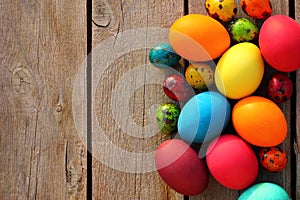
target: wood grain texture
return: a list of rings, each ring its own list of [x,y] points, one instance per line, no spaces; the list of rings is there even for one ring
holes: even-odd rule
[[[1,0],[0,5],[0,35],[1,39],[0,48],[0,95],[0,149],[0,198],[4,200],[21,199],[85,199],[86,193],[86,150],[78,136],[72,116],[72,98],[73,81],[86,53],[86,13],[84,1],[53,0],[33,0],[17,1]]]
[[[296,107],[295,105],[296,111],[296,133],[295,140],[294,149],[296,156],[296,199],[300,199],[300,70],[297,70],[296,75],[296,81],[295,86],[296,84],[295,92],[296,90]],[[295,0],[295,18],[300,24],[300,0]]]
[[[171,0],[151,0],[147,1],[141,0],[113,1],[93,0],[93,19],[94,23],[93,30],[92,73],[94,78],[93,82],[92,97],[93,102],[92,107],[93,130],[92,135],[93,161],[92,171],[93,175],[93,199],[102,199],[183,199],[182,195],[175,192],[167,186],[163,182],[153,167],[154,160],[152,156],[157,146],[166,138],[157,130],[155,119],[155,111],[159,103],[169,101],[162,91],[161,84],[166,72],[155,68],[149,64],[148,57],[149,48],[155,43],[161,41],[168,42],[166,31],[177,18],[183,15],[183,1]],[[116,151],[119,147],[123,152]],[[107,66],[103,65],[108,60]],[[123,103],[129,102],[127,106]],[[115,56],[119,51],[120,55]],[[152,27],[156,27],[156,32]],[[95,128],[96,124],[100,126]]]
[[[236,199],[242,191],[236,191],[228,189],[222,186],[218,183],[211,177],[210,180],[210,184],[205,192],[195,197],[190,197],[190,200],[207,199],[224,199],[225,196],[227,200],[228,199]],[[291,163],[289,159],[286,169],[279,173],[270,173],[261,167],[260,166],[259,175],[256,182],[269,181],[279,184],[284,187],[291,197],[291,167]],[[291,133],[291,106],[290,101],[287,102],[280,105],[280,106],[286,117],[289,127],[288,133],[284,143],[280,145],[287,153],[290,159],[292,154],[293,149],[290,141],[293,133]],[[267,97],[267,93],[266,89],[267,82],[275,72],[275,70],[266,65],[264,77],[261,84],[260,88],[253,94],[257,95]],[[289,7],[287,1],[283,1],[271,0],[272,5],[273,9],[273,14],[279,14],[289,15]],[[199,4],[199,1],[191,0],[189,2],[189,13],[201,13],[207,15],[204,3]],[[263,21],[255,20],[251,19],[244,13],[238,4],[238,10],[237,17],[245,17],[256,23],[259,27]],[[255,148],[256,154],[258,149]]]

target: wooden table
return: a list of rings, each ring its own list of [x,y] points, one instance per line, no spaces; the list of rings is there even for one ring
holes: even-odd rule
[[[149,132],[153,127],[153,111],[156,105],[168,100],[158,83],[165,76],[164,72],[150,67],[147,57],[151,43],[166,40],[165,32],[177,18],[189,13],[205,13],[204,0],[91,0],[87,1],[75,0],[0,0],[0,39],[0,71],[0,117],[0,200],[23,199],[120,199],[141,200],[156,199],[160,200],[175,199],[237,199],[241,191],[235,191],[224,188],[211,177],[207,190],[201,195],[194,197],[185,197],[166,186],[153,168],[153,160],[149,159],[156,148],[166,137],[156,132]],[[295,85],[295,91],[291,100],[280,105],[289,123],[288,136],[282,146],[288,153],[289,161],[286,169],[279,173],[269,173],[261,169],[258,181],[272,181],[284,187],[293,199],[300,199],[300,108],[300,70],[289,74]],[[271,0],[274,12],[292,16],[300,22],[300,0]],[[264,80],[264,84],[274,70],[267,68]],[[265,89],[261,88],[257,93],[265,96]],[[245,16],[239,7],[238,16]],[[111,48],[106,44],[112,44],[115,49]],[[137,130],[141,130],[139,136]]]

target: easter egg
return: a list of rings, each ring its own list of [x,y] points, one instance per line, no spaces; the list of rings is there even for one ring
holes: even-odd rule
[[[205,165],[203,160],[199,158],[196,152],[187,144],[184,141],[176,139],[169,139],[160,144],[157,149],[155,153],[155,161],[156,167],[160,176],[164,182],[177,192],[186,195],[197,195],[203,192],[206,188],[208,184],[208,173]]]
[[[283,142],[286,137],[287,131],[287,122],[285,117],[283,113],[279,107],[272,101],[266,98],[257,96],[251,96],[243,99],[236,103],[233,108],[232,115],[232,121],[235,129],[240,136],[244,139],[251,144],[258,146],[266,147],[275,146]]]
[[[300,58],[299,54],[300,50],[300,24],[296,21],[288,16],[280,15],[275,15],[268,18],[263,24],[260,30],[259,37],[259,44],[262,55],[270,66],[280,71],[285,72],[290,72],[296,70],[300,68]]]
[[[283,170],[286,166],[288,160],[286,152],[281,149],[280,147],[276,146],[274,147],[266,147],[262,148],[259,152],[259,159],[262,166],[267,170],[271,172],[278,172]]]
[[[230,44],[230,37],[228,33],[222,24],[216,20],[208,16],[200,14],[190,14],[182,17],[176,20],[172,25],[170,29],[169,36],[169,41],[176,53],[177,53],[184,58],[193,61],[206,61],[214,59],[219,57],[229,48]]]
[[[174,74],[170,74],[172,75],[167,76],[163,82],[163,89],[166,95],[173,100],[181,102],[184,102],[190,99],[195,93],[191,86],[188,84],[185,78],[179,75]]]
[[[234,0],[222,0],[224,1],[216,0],[206,0],[205,3],[205,7],[208,14],[215,19],[224,22],[230,21],[236,14],[237,12],[237,6]]]
[[[194,142],[197,143],[201,143],[206,142],[215,138],[219,136],[228,123],[230,118],[231,110],[230,105],[226,98],[219,93],[215,92],[206,91],[196,95],[189,100],[182,109],[178,121],[178,132],[182,139],[190,143]]]
[[[197,63],[189,65],[185,72],[185,76],[187,81],[192,87],[197,89],[201,91],[201,90],[205,90],[212,86],[214,82],[214,72],[212,68],[207,64],[203,63]]]
[[[255,154],[251,148],[247,143],[237,136],[230,134],[224,134],[210,143],[207,152],[206,160],[208,168],[212,175],[219,183],[228,188],[235,190],[239,190],[244,189],[248,187],[255,182],[258,175],[258,162]]]
[[[249,16],[256,19],[264,19],[272,15],[272,6],[270,2],[270,0],[241,0],[240,3],[241,6],[243,11]]]
[[[181,57],[174,52],[176,51],[174,51],[169,43],[157,43],[159,44],[155,44],[150,50],[149,55],[149,59],[152,64],[156,67],[161,68],[165,68],[177,64]]]
[[[238,200],[290,200],[289,196],[285,190],[280,186],[276,184],[267,182],[262,182],[264,183],[258,183],[252,186],[246,190],[239,196]]]
[[[246,18],[238,18],[231,21],[228,27],[228,30],[233,41],[238,43],[241,42],[246,42],[251,41],[257,38],[259,33],[259,31],[256,25]]]
[[[291,80],[286,74],[280,73],[275,73],[268,82],[267,89],[269,97],[275,102],[277,103],[281,103],[286,101],[290,99],[292,95],[293,91],[293,84]]]
[[[177,129],[177,124],[180,111],[180,110],[175,104],[169,103],[162,103],[158,108],[156,112],[156,117],[158,126],[160,129],[162,133],[169,134],[173,132]]]
[[[229,98],[234,99],[239,99],[247,96],[253,93],[259,86],[263,77],[264,71],[264,62],[259,49],[256,45],[248,42],[243,42],[233,46],[225,52],[217,64],[215,72],[215,82],[218,89],[222,94]]]

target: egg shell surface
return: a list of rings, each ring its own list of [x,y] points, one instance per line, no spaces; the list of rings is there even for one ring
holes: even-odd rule
[[[223,22],[227,22],[229,21],[236,15],[237,11],[237,5],[235,2],[235,0],[221,0],[223,1],[217,0],[206,0],[205,3],[205,7],[208,14],[215,19]]]
[[[264,72],[264,62],[259,49],[256,45],[248,42],[243,42],[233,46],[225,52],[217,64],[215,72],[215,82],[218,89],[222,94],[229,98],[234,99],[239,99],[248,96],[254,92],[259,86],[262,80]]]
[[[276,147],[266,147],[262,148],[259,152],[259,160],[262,166],[267,170],[271,172],[278,172],[283,170],[286,166],[288,159],[286,152],[278,146],[274,146]]]
[[[251,96],[243,99],[236,103],[232,111],[232,119],[233,125],[238,134],[244,139],[251,144],[258,146],[264,147],[268,147],[275,146],[281,143],[285,140],[287,133],[287,122],[285,117],[283,113],[279,107],[272,101],[266,98],[257,96]]]
[[[152,64],[156,67],[161,68],[166,68],[174,65],[178,63],[181,58],[180,56],[176,54],[172,47],[169,43],[157,43],[159,44],[155,44],[150,50],[149,55],[149,59]]]
[[[167,96],[173,100],[181,102],[185,102],[189,100],[191,97],[195,95],[195,93],[191,86],[188,83],[184,77],[180,75],[174,74],[170,74],[172,75],[167,76],[163,82],[163,88],[164,92]]]
[[[251,148],[247,143],[237,136],[230,134],[224,134],[219,137],[211,142],[208,148],[207,153],[206,159],[207,165],[209,170],[213,176],[219,183],[228,188],[235,190],[239,190],[244,189],[248,187],[255,182],[258,175],[258,162],[255,154]]]
[[[270,0],[241,0],[240,3],[241,6],[243,11],[249,16],[256,19],[264,19],[272,15],[272,6]]]
[[[196,152],[187,144],[184,141],[176,139],[169,139],[160,144],[157,149],[155,155],[155,163],[159,174],[165,183],[177,192],[186,195],[197,195],[203,192],[206,188],[208,184],[208,172],[203,160],[199,158]]]
[[[257,38],[259,34],[259,31],[256,25],[252,23],[249,19],[245,18],[238,18],[231,21],[227,28],[233,41],[234,41],[238,43],[243,42],[247,42],[253,40]]]
[[[170,134],[176,130],[177,128],[177,124],[180,111],[180,110],[175,104],[171,103],[162,103],[157,109],[156,114],[156,118],[158,126],[163,134]]]
[[[196,95],[189,100],[182,109],[178,121],[178,131],[181,138],[189,143],[195,142],[196,143],[201,143],[209,141],[219,136],[228,123],[230,119],[231,111],[230,105],[226,98],[220,94],[216,92],[207,91]]]
[[[187,81],[192,87],[197,89],[201,91],[201,90],[205,90],[212,86],[214,82],[214,71],[210,65],[203,63],[197,63],[189,65],[185,72],[185,76]]]
[[[267,89],[269,97],[275,102],[278,103],[282,103],[290,99],[292,95],[293,91],[293,84],[291,80],[286,74],[277,72],[279,73],[275,73],[268,82]]]
[[[300,24],[296,21],[288,16],[280,15],[275,15],[268,18],[263,24],[260,30],[259,37],[259,44],[262,55],[270,66],[280,71],[285,72],[290,72],[296,70],[300,67],[300,58],[299,54],[300,50]]]
[[[258,183],[252,186],[243,192],[238,199],[239,200],[290,200],[288,193],[280,186],[276,184],[267,182],[262,182],[264,183]]]
[[[211,17],[205,15],[199,14],[190,14],[182,17],[176,20],[172,25],[170,29],[169,36],[169,41],[176,53],[177,53],[184,58],[193,61],[206,61],[214,59],[219,57],[229,48],[230,44],[230,37],[226,29],[222,24]]]

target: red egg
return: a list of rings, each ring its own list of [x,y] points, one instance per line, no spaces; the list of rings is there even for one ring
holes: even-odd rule
[[[288,72],[296,70],[300,67],[300,58],[299,54],[300,50],[300,24],[296,21],[288,16],[282,15],[275,15],[268,18],[263,24],[260,30],[259,37],[259,44],[262,55],[270,66],[280,71],[284,72]]]
[[[281,73],[277,73],[272,76],[268,83],[268,94],[269,96],[273,101],[277,103],[281,103],[286,101],[290,99],[292,95],[293,91],[293,84],[289,77],[285,74]]]
[[[165,78],[165,79],[163,82],[163,89],[166,95],[170,98],[176,101],[183,102],[187,101],[188,100],[193,96],[195,95],[195,93],[191,86],[188,84],[184,77],[174,74],[172,74]]]
[[[186,195],[197,195],[204,191],[208,184],[208,172],[203,160],[200,159],[197,154],[188,144],[181,140],[175,139],[170,139],[165,141],[159,145],[155,154],[155,163],[159,174],[165,183],[177,192]]]
[[[206,159],[208,168],[211,173],[216,180],[221,184],[228,188],[236,190],[240,190],[244,189],[248,187],[255,182],[258,175],[258,162],[256,156],[254,152],[248,144],[243,140],[237,136],[229,134],[225,134],[211,142],[208,148],[207,153]]]
[[[277,146],[275,147],[268,147],[262,148],[259,152],[259,157],[261,165],[267,170],[271,172],[278,172],[283,170],[286,166],[288,160],[286,152],[281,149],[281,148]]]

